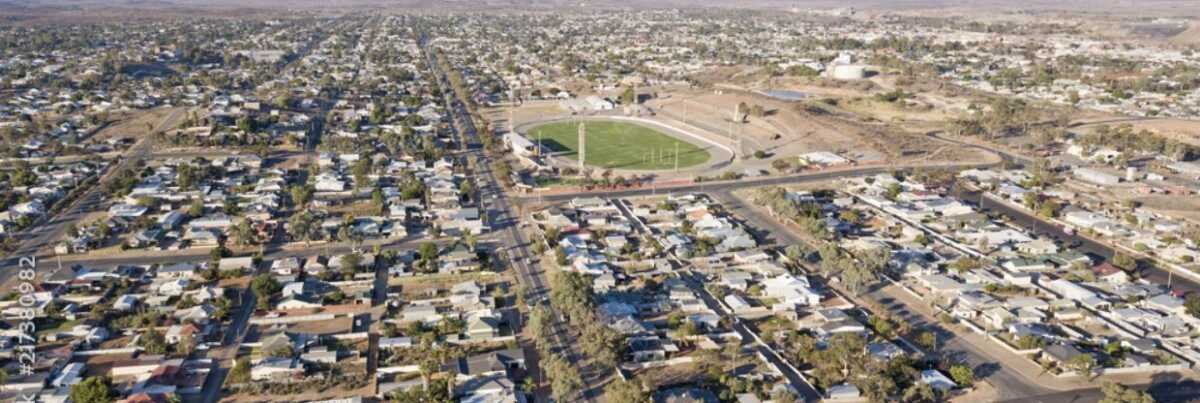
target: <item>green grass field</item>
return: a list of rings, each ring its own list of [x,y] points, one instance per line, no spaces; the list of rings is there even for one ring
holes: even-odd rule
[[[604,168],[638,170],[666,170],[675,168],[675,154],[678,149],[678,167],[683,168],[705,163],[712,157],[708,151],[690,143],[675,138],[653,129],[639,125],[621,122],[595,121],[586,121],[587,142],[586,165]],[[535,143],[540,136],[542,145],[549,150],[572,160],[578,160],[578,122],[557,122],[534,127],[525,133]]]

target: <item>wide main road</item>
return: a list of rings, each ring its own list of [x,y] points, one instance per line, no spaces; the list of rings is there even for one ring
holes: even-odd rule
[[[533,255],[528,249],[528,242],[516,224],[520,221],[490,166],[488,156],[480,151],[482,146],[476,127],[462,100],[450,97],[453,92],[447,76],[427,45],[427,38],[423,34],[419,44],[426,52],[430,66],[443,87],[446,105],[452,111],[452,125],[460,135],[462,156],[467,159],[475,158],[475,177],[480,183],[480,207],[489,212],[488,218],[491,229],[500,233],[502,243],[523,287],[526,301],[541,301],[548,296],[549,290],[544,272],[529,264]],[[552,318],[550,332],[555,350],[560,352],[566,360],[576,366],[586,388],[579,392],[579,400],[593,401],[600,392],[607,376],[584,364],[585,358],[578,349],[578,343],[560,318],[556,315]],[[523,348],[530,359],[527,366],[545,382],[548,378],[538,363],[537,349],[525,344]],[[549,400],[544,389],[535,396],[535,401],[544,402]],[[486,206],[486,200],[491,200],[490,206]]]

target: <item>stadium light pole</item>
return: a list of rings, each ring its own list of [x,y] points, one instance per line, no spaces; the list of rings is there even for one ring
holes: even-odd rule
[[[676,172],[678,172],[679,168],[679,144],[677,140],[674,145],[676,145],[675,146],[674,154],[675,152],[674,170]]]

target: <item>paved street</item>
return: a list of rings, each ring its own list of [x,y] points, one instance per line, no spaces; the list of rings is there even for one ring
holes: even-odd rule
[[[1105,244],[1077,234],[1067,234],[1059,224],[1049,222],[1019,208],[1006,204],[982,198],[981,192],[957,188],[951,193],[956,197],[974,203],[983,209],[997,212],[1007,217],[1014,223],[1034,233],[1047,236],[1066,244],[1077,243],[1080,251],[1102,258],[1109,259],[1114,255],[1114,249]],[[1161,284],[1168,284],[1169,279],[1172,290],[1186,292],[1200,292],[1200,284],[1184,276],[1171,275],[1168,269],[1163,268],[1146,259],[1142,259],[1140,263],[1140,271],[1143,277],[1150,281]]]
[[[992,384],[1001,394],[1002,398],[1013,399],[1050,393],[1056,390],[1041,385],[1042,381],[1027,378],[1013,366],[1018,366],[1020,357],[1002,351],[981,336],[970,332],[953,332],[937,322],[927,304],[893,286],[873,289],[859,298],[870,298],[909,323],[915,328],[933,331],[937,334],[942,355],[955,355],[969,363],[975,368],[980,378]],[[727,208],[736,215],[745,219],[749,225],[755,226],[769,234],[769,241],[781,245],[799,244],[803,242],[777,220],[755,209],[747,207],[744,201],[728,192],[715,192],[714,196]],[[1041,373],[1039,368],[1035,373]]]
[[[529,194],[514,199],[519,203],[531,203],[568,201],[577,197],[588,197],[593,196],[609,198],[622,198],[672,194],[718,192],[745,188],[794,184],[826,181],[843,178],[867,176],[890,172],[905,172],[920,167],[929,167],[921,165],[907,166],[900,165],[891,167],[874,166],[839,168],[778,176],[747,178],[729,181],[721,181],[694,183],[682,185],[660,187],[651,185],[628,189],[607,189],[599,188],[590,190],[564,191],[551,194]],[[991,167],[998,164],[957,164],[939,165],[935,167],[954,170]]]
[[[465,158],[475,157],[475,177],[479,181],[481,206],[488,214],[488,221],[492,231],[503,235],[502,243],[525,291],[525,301],[538,301],[548,297],[546,274],[529,263],[532,255],[527,249],[528,243],[518,226],[519,217],[515,214],[504,191],[492,172],[488,157],[481,149],[482,145],[472,119],[461,101],[450,97],[451,91],[446,91],[446,104],[451,107],[453,125],[465,142],[461,156]],[[556,315],[551,323],[551,334],[555,345],[552,349],[563,354],[563,358],[577,366],[584,385],[589,386],[578,396],[585,401],[592,401],[600,395],[611,374],[600,374],[593,366],[585,365],[583,357],[572,334]],[[527,366],[532,368],[530,375],[546,383],[547,376],[538,365],[537,349],[526,342],[524,350],[532,355],[527,358]],[[549,401],[548,388],[542,388],[535,395],[535,402]],[[439,65],[427,47],[426,37],[420,43],[426,49],[431,67],[437,69]],[[435,73],[446,89],[450,87],[446,72],[440,70]]]
[[[752,348],[779,370],[803,401],[818,401],[822,398],[820,394],[801,373],[768,344],[764,341],[737,316],[725,309],[724,305],[704,287],[705,280],[703,276],[693,271],[688,263],[676,258],[675,263],[680,266],[679,278],[685,281],[689,288],[701,297],[707,307],[722,317],[729,318],[732,329],[740,335],[742,343],[750,342]],[[650,235],[650,229],[629,211],[629,206],[613,201],[623,215],[631,222],[636,224],[638,232]]]
[[[108,168],[98,181],[87,189],[75,200],[54,216],[46,218],[18,237],[21,241],[17,249],[0,266],[0,274],[17,266],[17,258],[36,255],[51,246],[65,235],[70,224],[76,223],[89,213],[104,206],[106,196],[103,185],[111,180],[116,175],[144,158],[153,148],[153,138],[148,134],[127,151],[121,160]],[[177,108],[161,120],[151,132],[161,131],[176,126],[186,108]]]

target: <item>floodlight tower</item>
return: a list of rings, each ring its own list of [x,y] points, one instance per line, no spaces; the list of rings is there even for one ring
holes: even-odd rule
[[[584,122],[580,122],[578,129],[579,156],[578,161],[579,171],[583,173],[586,156],[586,130]]]

